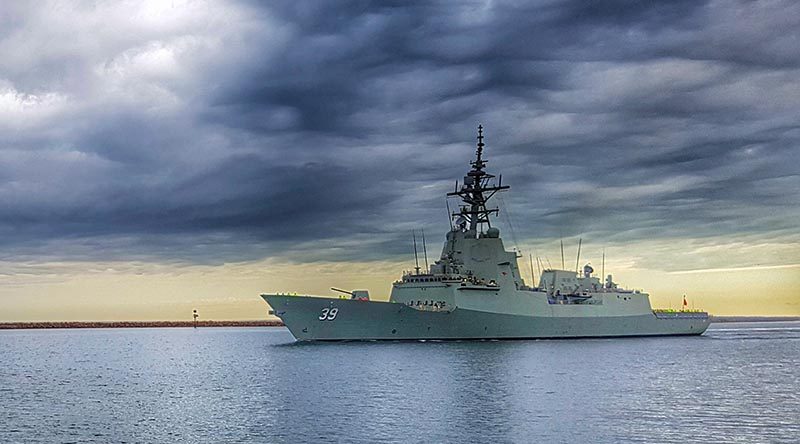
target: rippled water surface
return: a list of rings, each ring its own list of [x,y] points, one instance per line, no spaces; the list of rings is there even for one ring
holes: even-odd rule
[[[715,324],[701,337],[485,342],[423,342],[296,344],[284,328],[36,330],[0,331],[0,442],[331,442],[798,442],[800,433],[800,322]]]

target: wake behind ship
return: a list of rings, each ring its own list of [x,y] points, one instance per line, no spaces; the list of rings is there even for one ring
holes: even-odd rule
[[[366,290],[347,292],[351,297],[344,299],[305,295],[261,294],[263,298],[298,341],[461,339],[511,339],[691,335],[701,335],[709,325],[708,313],[700,311],[677,311],[653,310],[647,293],[619,288],[609,274],[603,282],[593,275],[594,271],[587,263],[581,274],[568,270],[546,269],[541,273],[537,287],[525,284],[519,269],[517,252],[505,250],[499,229],[492,226],[490,218],[498,214],[500,209],[487,207],[487,202],[497,193],[510,188],[485,171],[487,161],[483,159],[483,133],[479,125],[476,157],[463,181],[447,196],[461,198],[459,210],[451,214],[451,229],[447,234],[440,258],[423,271],[418,267],[393,283],[389,301],[371,301]]]

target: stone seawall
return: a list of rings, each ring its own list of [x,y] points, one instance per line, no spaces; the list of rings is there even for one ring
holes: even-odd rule
[[[0,330],[5,329],[53,329],[76,328],[171,328],[176,327],[191,328],[195,326],[194,321],[65,321],[61,322],[8,322],[0,323]],[[282,322],[278,320],[221,321],[203,320],[204,321],[197,320],[197,327],[274,327],[283,326]]]

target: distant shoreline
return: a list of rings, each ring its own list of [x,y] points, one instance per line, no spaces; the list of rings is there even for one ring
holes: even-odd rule
[[[194,321],[61,321],[59,322],[0,322],[0,330],[17,329],[67,329],[90,328],[190,328],[195,326]],[[198,320],[196,326],[199,327],[279,327],[284,325],[280,320],[274,320],[217,321],[207,320],[202,321]]]
[[[800,316],[712,316],[710,318],[712,323],[739,322],[781,322],[800,321]]]
[[[48,321],[46,322],[0,322],[0,330],[21,329],[69,329],[92,328],[190,328],[196,325],[191,321],[60,321],[56,322]],[[217,321],[209,320],[197,321],[197,327],[280,327],[285,325],[278,320],[246,320],[242,321],[226,320]],[[711,316],[711,323],[748,322],[775,322],[800,321],[800,316],[788,316],[784,317],[778,316]]]

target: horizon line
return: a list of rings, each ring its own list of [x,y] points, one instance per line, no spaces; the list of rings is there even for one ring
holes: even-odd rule
[[[787,264],[783,265],[775,265],[761,266],[761,265],[742,267],[720,268],[715,268],[691,270],[685,270],[668,272],[668,274],[688,274],[711,273],[719,272],[742,271],[749,271],[773,269],[777,269],[800,268],[800,264]]]

